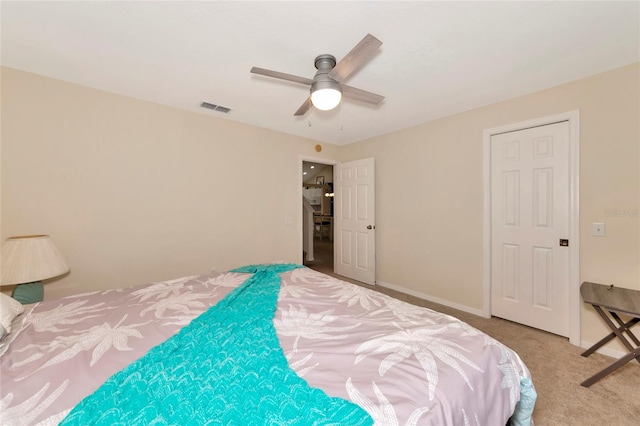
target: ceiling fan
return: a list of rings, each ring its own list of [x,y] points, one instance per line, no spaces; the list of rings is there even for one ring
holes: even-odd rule
[[[316,57],[314,63],[318,70],[313,79],[311,79],[252,66],[251,73],[263,75],[303,84],[310,85],[310,95],[293,116],[302,116],[309,110],[312,105],[321,110],[329,110],[335,108],[340,102],[342,97],[378,105],[385,97],[373,93],[342,84],[351,74],[368,60],[383,43],[369,33],[340,61],[336,64],[336,58],[329,54],[323,54]]]

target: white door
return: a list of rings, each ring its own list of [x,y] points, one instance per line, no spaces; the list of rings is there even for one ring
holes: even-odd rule
[[[375,284],[375,187],[374,158],[369,158],[340,164],[334,166],[334,209],[335,232],[334,241],[334,269],[337,274],[372,285]]]
[[[569,336],[569,247],[561,244],[561,240],[569,242],[569,122],[563,122],[491,136],[491,240],[491,305],[492,315],[565,336]]]

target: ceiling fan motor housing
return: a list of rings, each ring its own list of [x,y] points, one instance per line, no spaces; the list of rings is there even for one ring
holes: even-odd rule
[[[328,54],[324,54],[316,57],[314,63],[315,67],[319,70],[319,72],[326,70],[325,73],[327,73],[336,66],[336,58],[332,55]]]
[[[310,92],[313,93],[318,90],[327,89],[332,89],[342,93],[341,84],[327,75],[336,65],[336,58],[332,55],[328,54],[324,54],[316,57],[314,64],[318,70],[315,75],[313,84],[311,85]]]

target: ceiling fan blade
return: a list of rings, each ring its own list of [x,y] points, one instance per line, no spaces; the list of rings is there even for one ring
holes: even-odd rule
[[[306,114],[311,107],[312,103],[311,101],[311,97],[308,97],[307,99],[294,114],[294,116],[301,116]]]
[[[343,84],[342,86],[342,93],[344,97],[360,101],[377,105],[384,100],[384,96],[379,95]]]
[[[333,79],[339,82],[343,81],[347,78],[359,67],[372,57],[374,53],[383,43],[369,33],[327,74]]]
[[[265,69],[257,67],[252,67],[251,72],[252,73],[258,74],[266,76],[285,80],[303,84],[310,85],[314,82],[312,81],[314,80],[306,78],[284,73]]]

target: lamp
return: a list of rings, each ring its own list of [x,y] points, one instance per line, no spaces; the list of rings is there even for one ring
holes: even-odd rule
[[[8,238],[3,247],[2,256],[2,268],[0,284],[1,286],[18,284],[11,295],[22,304],[35,303],[43,300],[43,288],[41,280],[52,278],[64,274],[70,269],[55,245],[48,235],[28,235],[26,236],[17,236]]]

